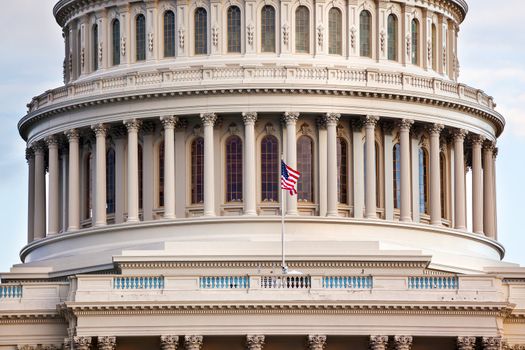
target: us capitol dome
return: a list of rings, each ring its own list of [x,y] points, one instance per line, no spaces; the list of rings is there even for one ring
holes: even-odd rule
[[[20,136],[27,142],[28,188],[27,244],[20,252],[22,262],[0,277],[0,349],[205,350],[353,349],[358,350],[488,350],[525,348],[525,269],[503,261],[504,248],[498,241],[496,202],[496,143],[506,124],[491,96],[459,82],[458,33],[469,8],[464,0],[59,0],[52,12],[64,33],[64,85],[33,98],[18,125]],[[302,173],[294,197],[280,190],[281,155],[288,165]],[[281,202],[285,195],[286,259],[292,273],[281,272]]]

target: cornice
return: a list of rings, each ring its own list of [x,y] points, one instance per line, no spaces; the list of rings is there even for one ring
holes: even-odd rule
[[[10,311],[8,310],[0,312],[0,325],[15,324],[48,324],[50,323],[55,324],[59,323],[60,324],[65,323],[64,318],[55,310],[51,310],[47,311],[43,310],[22,312],[18,311]]]
[[[189,304],[142,302],[137,304],[123,303],[106,304],[102,303],[84,303],[66,302],[65,306],[77,316],[96,315],[185,315],[226,314],[328,314],[376,314],[399,315],[452,315],[475,316],[508,317],[512,310],[512,305],[505,303],[465,304],[456,304],[448,302],[426,304],[404,303],[393,304],[365,303],[254,303],[246,304],[230,304],[226,303],[216,304],[204,304],[195,303]]]

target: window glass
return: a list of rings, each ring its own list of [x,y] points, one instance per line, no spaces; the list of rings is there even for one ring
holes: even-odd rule
[[[365,10],[360,13],[360,56],[371,57],[371,13]]]
[[[164,57],[175,57],[175,15],[173,11],[168,10],[164,14]]]
[[[242,201],[243,175],[243,165],[242,142],[239,136],[232,135],[226,141],[226,202],[238,202]]]
[[[295,34],[296,52],[303,53],[309,53],[309,48],[310,38],[309,11],[306,6],[299,6],[295,13]]]
[[[400,149],[400,145],[398,142],[393,148],[393,188],[394,208],[400,209],[401,201],[401,168]]]
[[[276,39],[275,24],[275,11],[273,7],[269,5],[267,5],[262,8],[261,13],[261,52],[275,52],[275,43]]]
[[[113,65],[119,65],[120,63],[120,23],[118,19],[113,20],[112,29],[112,61]]]
[[[93,43],[92,50],[92,55],[93,71],[96,71],[98,68],[98,25],[94,24],[92,28],[92,45]]]
[[[413,19],[411,23],[412,49],[411,54],[411,58],[412,64],[416,64],[416,66],[419,62],[418,56],[419,50],[419,24],[417,20],[418,19]]]
[[[241,12],[238,6],[230,6],[227,11],[227,15],[228,37],[227,35],[228,43],[228,52],[239,53],[241,52]]]
[[[388,17],[388,29],[387,27],[388,35],[388,59],[390,60],[397,61],[397,55],[398,49],[397,45],[398,27],[397,17],[391,13]]]
[[[195,54],[207,54],[207,49],[208,51],[207,44],[207,11],[203,8],[200,7],[195,10]]]
[[[346,141],[342,138],[337,138],[337,161],[338,183],[338,202],[344,204],[348,204],[348,145]]]
[[[138,15],[136,18],[136,61],[142,61],[146,59],[146,36],[145,19],[144,15]]]
[[[106,157],[106,194],[107,192],[106,199],[106,212],[109,214],[115,212],[115,179],[116,181],[115,174],[115,152],[112,148],[108,150]]]
[[[341,11],[337,8],[332,8],[329,12],[329,54],[342,55],[342,15]]]
[[[299,178],[297,185],[298,195],[298,201],[313,202],[313,141],[310,137],[303,135],[297,141],[297,168],[301,175]]]
[[[198,204],[203,203],[204,195],[204,139],[201,137],[197,137],[199,138],[194,139],[191,145],[191,204]]]
[[[428,214],[429,185],[428,176],[429,176],[428,171],[428,154],[426,150],[420,147],[419,152],[419,206],[420,213]]]
[[[278,142],[277,138],[272,135],[266,135],[261,142],[261,197],[262,201],[273,202],[278,202],[279,176],[279,165]]]

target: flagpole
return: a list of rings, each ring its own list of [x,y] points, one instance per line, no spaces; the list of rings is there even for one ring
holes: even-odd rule
[[[285,261],[285,211],[284,213],[285,205],[284,201],[285,203],[286,194],[284,189],[281,189],[281,242],[282,260],[281,265],[283,274],[287,274],[287,267]],[[283,154],[281,154],[281,160],[284,161],[283,156]]]

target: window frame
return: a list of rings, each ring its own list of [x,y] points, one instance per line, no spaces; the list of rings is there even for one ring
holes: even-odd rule
[[[240,6],[233,4],[226,9],[226,52],[229,54],[238,54],[242,53],[243,45],[243,33],[242,29],[243,19],[243,13]],[[236,12],[235,15],[238,15],[238,19],[236,18],[232,18],[233,12],[236,8]],[[232,37],[232,33],[236,35],[235,37]],[[237,32],[232,31],[235,28]]]
[[[387,59],[390,61],[398,61],[399,57],[398,53],[399,47],[398,43],[399,23],[397,16],[393,13],[390,13],[387,18]]]
[[[311,136],[307,135],[302,135],[296,139],[297,161],[297,169],[301,174],[297,183],[297,198],[298,202],[305,203],[315,203],[315,145],[314,140]],[[301,149],[300,141],[304,139],[309,139],[311,149],[309,154],[305,153],[304,152],[304,156],[308,155],[310,158],[310,164],[305,164],[308,163],[304,160],[301,160]],[[308,193],[303,188],[305,179],[308,179]],[[302,197],[309,197],[307,198],[300,198]],[[307,196],[304,196],[306,192]]]
[[[343,36],[343,11],[337,7],[332,7],[328,13],[328,53],[331,55],[337,55],[342,56],[344,43]],[[333,20],[332,14],[337,13],[339,17],[335,19],[335,26]],[[335,47],[331,44],[335,44]]]
[[[146,18],[144,14],[138,14],[135,18],[135,58],[136,62],[142,62],[146,60]],[[142,28],[141,23],[143,26]]]
[[[372,46],[373,24],[372,15],[373,14],[369,11],[365,9],[360,12],[359,17],[359,56],[362,57],[372,58],[373,53]],[[368,21],[367,23],[363,22],[363,15],[366,14]],[[367,31],[367,35],[365,37],[365,28]],[[367,29],[365,25],[368,27]]]
[[[311,11],[306,5],[300,5],[295,8],[294,14],[294,49],[295,53],[306,54],[311,54],[311,36],[312,32],[311,25]],[[300,46],[304,44],[304,47]]]
[[[279,203],[279,198],[280,188],[279,184],[280,176],[280,167],[279,140],[275,135],[269,134],[263,137],[260,142],[260,175],[261,181],[260,185],[261,197],[261,202],[266,203]],[[269,145],[276,148],[268,152],[268,148],[265,148],[265,140],[272,140],[273,144]],[[271,162],[275,162],[273,167]],[[268,192],[272,195],[267,196]]]
[[[120,52],[120,43],[121,39],[120,26],[120,19],[116,18],[112,20],[111,26],[111,30],[112,44],[111,42],[112,50],[112,66],[116,66],[120,65],[121,61]],[[118,27],[118,31],[114,30]],[[115,34],[118,33],[118,35]]]
[[[176,16],[174,11],[168,8],[163,14],[163,58],[172,58],[176,56]],[[167,22],[171,20],[171,24]]]
[[[276,10],[274,6],[270,4],[266,4],[261,7],[260,14],[260,29],[261,33],[260,38],[260,53],[277,53],[277,15]],[[269,20],[265,20],[265,9],[271,9],[271,11],[273,18],[273,23]],[[270,49],[266,49],[266,41],[272,41],[268,47]],[[271,31],[268,29],[272,29]],[[265,24],[272,24],[268,25]],[[271,39],[273,40],[266,40]]]
[[[208,32],[209,22],[208,10],[202,6],[200,7],[196,7],[193,12],[193,27],[194,31],[193,40],[193,45],[194,55],[199,56],[209,55],[209,36]],[[203,29],[201,25],[204,25]]]

